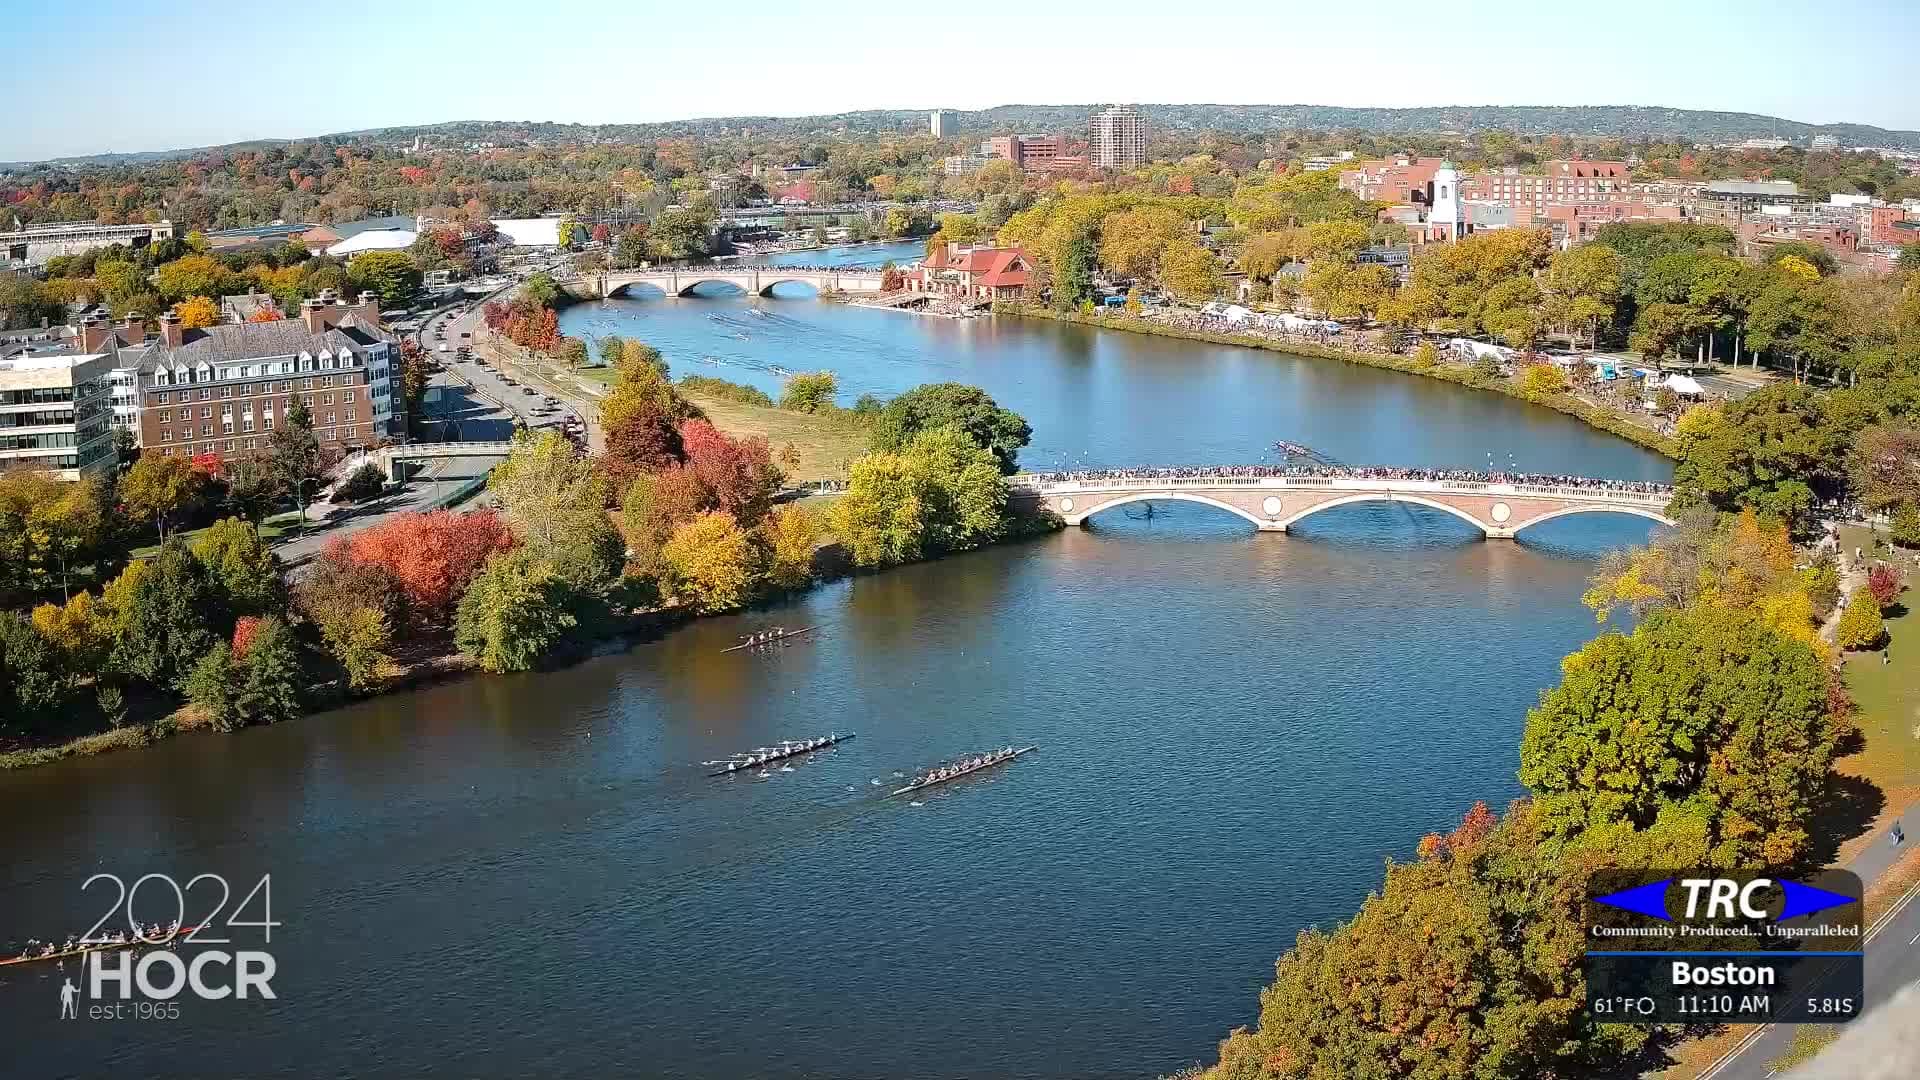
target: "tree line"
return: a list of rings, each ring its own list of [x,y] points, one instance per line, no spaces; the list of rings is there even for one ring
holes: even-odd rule
[[[1580,959],[1586,948],[1583,904],[1592,875],[1610,869],[1770,867],[1782,872],[1815,868],[1831,855],[1835,757],[1858,744],[1852,706],[1815,627],[1839,600],[1832,562],[1801,566],[1785,527],[1749,511],[1733,516],[1697,511],[1645,549],[1611,558],[1600,566],[1586,600],[1602,618],[1629,608],[1638,618],[1633,629],[1603,634],[1563,660],[1561,680],[1529,711],[1521,740],[1519,777],[1529,793],[1498,815],[1479,802],[1449,831],[1427,835],[1410,862],[1388,861],[1383,883],[1348,922],[1302,931],[1261,996],[1258,1027],[1236,1030],[1221,1044],[1219,1061],[1199,1074],[1214,1080],[1332,1080],[1350,1077],[1617,1077],[1656,1067],[1677,1029],[1597,1023],[1587,1011]]]
[[[764,439],[727,436],[673,388],[657,351],[637,340],[600,342],[619,376],[599,411],[606,448],[590,458],[557,433],[521,432],[487,483],[493,509],[401,513],[332,541],[296,575],[286,573],[255,522],[275,499],[310,489],[324,468],[308,428],[292,419],[264,458],[230,463],[217,475],[183,458],[143,456],[124,476],[62,485],[38,473],[0,475],[0,571],[9,609],[0,616],[0,739],[31,743],[139,722],[185,704],[181,719],[222,729],[292,717],[318,701],[378,689],[416,657],[449,645],[489,672],[530,670],[660,609],[714,614],[807,586],[835,566],[821,551],[830,542],[849,566],[878,567],[982,545],[1031,528],[1008,512],[1006,476],[1030,432],[1025,422],[975,388],[940,383],[860,406],[873,451],[855,462],[848,493],[825,514],[777,501],[785,480]],[[830,374],[795,377],[784,404],[803,413],[836,410]],[[152,555],[128,559],[135,532],[144,525],[162,541]],[[196,533],[184,531],[198,516],[230,512]]]

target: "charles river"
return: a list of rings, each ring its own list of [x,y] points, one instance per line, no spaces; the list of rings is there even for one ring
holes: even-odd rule
[[[828,1078],[1151,1077],[1206,1058],[1230,1027],[1253,1022],[1274,961],[1301,928],[1345,918],[1424,832],[1448,828],[1475,799],[1510,800],[1524,712],[1597,625],[1578,599],[1597,553],[1647,537],[1638,519],[1580,516],[1491,543],[1452,517],[1402,505],[1344,507],[1272,535],[1209,508],[1173,505],[1150,517],[1114,510],[1083,530],[828,585],[776,608],[703,621],[555,673],[457,681],[235,736],[178,738],[149,749],[0,776],[0,942],[84,933],[114,901],[114,886],[89,875],[222,875],[236,904],[263,874],[272,874],[272,944],[245,926],[227,935],[276,959],[275,1001],[178,999],[178,1019],[58,1019],[60,982],[76,968],[0,971],[0,1024],[10,1076],[588,1076]],[[836,371],[843,401],[946,379],[977,384],[1033,423],[1029,467],[1263,461],[1282,438],[1350,463],[1485,467],[1662,481],[1665,461],[1563,416],[1491,394],[1335,362],[1006,318],[957,321],[820,304],[801,288],[771,297],[646,295],[570,308],[565,332],[638,336],[663,349],[676,374],[713,374],[778,392],[774,368]],[[756,745],[833,731],[859,738],[768,778],[709,779],[697,763]],[[1016,742],[1040,751],[910,804],[878,795],[921,764]],[[772,625],[819,627],[803,644],[767,655],[721,652],[743,635]],[[789,262],[907,260],[918,250],[864,248],[787,256]],[[171,919],[173,893],[154,878],[135,897],[143,919]],[[206,882],[189,893],[190,923],[219,898]]]

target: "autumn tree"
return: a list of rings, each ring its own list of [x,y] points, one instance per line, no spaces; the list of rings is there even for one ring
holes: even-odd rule
[[[1196,302],[1216,296],[1224,286],[1216,256],[1190,238],[1183,236],[1169,241],[1163,249],[1160,262],[1160,281],[1170,294],[1185,301]]]
[[[36,592],[64,585],[69,571],[102,554],[110,535],[111,510],[102,482],[93,476],[71,483],[57,481],[48,473],[14,470],[0,472],[0,598],[10,594]]]
[[[702,513],[676,530],[661,548],[662,586],[671,598],[706,614],[736,609],[751,601],[759,588],[764,574],[761,552],[733,515],[720,510]]]
[[[778,589],[800,589],[812,582],[815,551],[819,544],[820,528],[815,516],[803,506],[794,505],[775,509],[760,525],[767,554],[767,579],[769,584]]]
[[[464,590],[493,554],[513,547],[513,538],[500,516],[489,510],[468,512],[442,511],[397,514],[373,526],[332,542],[329,549],[355,562],[382,568],[391,573],[405,599],[406,616],[415,627],[428,630],[444,626]]]
[[[681,424],[679,432],[688,468],[707,492],[708,505],[732,515],[745,527],[752,527],[763,516],[783,481],[781,471],[773,464],[769,447],[763,436],[735,439],[719,431],[703,419],[690,419]]]
[[[1860,432],[1847,458],[1847,476],[1851,490],[1869,511],[1885,511],[1904,506],[1920,506],[1920,428],[1908,423],[1874,425]]]
[[[293,592],[293,605],[307,621],[317,628],[327,650],[342,666],[355,690],[370,687],[387,663],[394,629],[405,624],[405,594],[394,572],[385,565],[359,562],[347,555],[343,545],[333,545],[312,561]]]
[[[153,523],[162,541],[176,521],[196,508],[204,499],[208,485],[208,475],[194,466],[184,457],[148,453],[141,456],[120,482],[118,496],[127,512],[134,520]]]
[[[204,296],[193,296],[173,306],[173,311],[179,318],[183,329],[198,329],[216,325],[222,320],[218,304],[211,298]]]
[[[1884,623],[1881,612],[1881,605],[1868,585],[1861,585],[1850,594],[1836,631],[1836,645],[1843,650],[1859,650],[1877,647],[1885,636]]]

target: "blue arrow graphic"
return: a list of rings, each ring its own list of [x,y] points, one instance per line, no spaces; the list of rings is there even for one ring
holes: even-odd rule
[[[1667,921],[1671,921],[1666,909],[1666,895],[1671,879],[1661,881],[1595,898],[1594,902]]]
[[[1785,907],[1775,921],[1782,921],[1856,902],[1856,898],[1832,892],[1815,887],[1788,881],[1780,881],[1786,900]]]

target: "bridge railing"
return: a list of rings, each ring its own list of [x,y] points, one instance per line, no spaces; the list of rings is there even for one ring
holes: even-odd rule
[[[1673,497],[1670,489],[1646,491],[1600,486],[1518,484],[1488,481],[1367,477],[1198,475],[1175,477],[1128,477],[1053,481],[1017,476],[1009,479],[1011,492],[1033,496],[1064,492],[1223,487],[1264,489],[1285,488],[1348,488],[1356,490],[1456,491],[1513,496],[1539,496],[1588,502],[1607,501],[1662,508]]]

